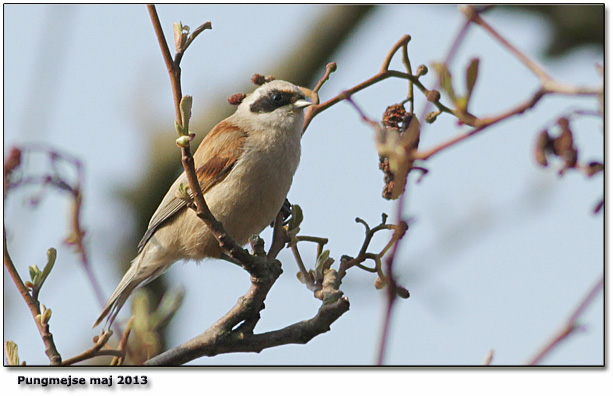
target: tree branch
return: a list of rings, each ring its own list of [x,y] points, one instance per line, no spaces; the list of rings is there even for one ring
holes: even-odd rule
[[[580,302],[575,310],[571,314],[563,326],[555,336],[538,352],[536,356],[527,363],[529,365],[537,365],[551,352],[572,334],[576,332],[580,327],[578,321],[581,315],[585,312],[587,308],[600,292],[604,285],[604,277],[601,277],[594,285]]]
[[[6,236],[6,229],[4,226],[3,233],[4,263],[8,272],[20,293],[28,306],[31,313],[34,319],[45,346],[46,347],[45,352],[50,361],[51,365],[58,365],[62,363],[61,357],[54,343],[53,336],[50,331],[48,322],[42,323],[42,320],[36,319],[41,317],[41,313],[38,302],[31,296],[27,288],[18,273],[8,252]]]
[[[419,80],[417,76],[407,73],[395,70],[388,70],[391,60],[397,51],[401,48],[406,48],[411,38],[409,35],[405,35],[391,48],[387,55],[379,72],[366,80],[330,99],[323,103],[312,105],[305,115],[304,129],[305,131],[313,118],[318,114],[338,103],[349,98],[354,94],[363,90],[383,80],[394,77],[408,80],[416,86],[425,96],[430,92]],[[468,113],[462,113],[456,110],[451,109],[443,104],[437,99],[432,102],[440,111],[455,115],[459,117],[463,117],[463,122],[468,125],[473,125],[475,117]],[[318,83],[318,88],[322,85]]]
[[[108,350],[102,350],[102,349],[111,337],[113,333],[112,331],[108,331],[97,337],[95,341],[95,345],[91,348],[84,352],[72,358],[65,360],[62,364],[63,366],[67,366],[75,364],[85,360],[93,358],[99,356],[113,356],[123,358],[125,353],[123,351],[110,349]]]
[[[254,266],[247,251],[238,245],[234,240],[226,231],[221,222],[216,220],[205,201],[200,184],[197,178],[194,161],[189,145],[181,146],[183,168],[184,168],[196,207],[195,212],[198,217],[204,221],[218,241],[221,247],[228,252],[230,256],[240,261],[243,265],[250,273]],[[179,63],[182,57],[177,57],[173,61],[156,10],[155,5],[147,5],[148,9],[170,78],[173,90],[177,122],[184,127],[188,121],[183,119],[180,105],[182,98],[180,77],[181,73]],[[211,26],[209,22],[202,26]]]
[[[265,349],[282,345],[293,344],[303,344],[320,334],[327,332],[333,322],[349,309],[349,302],[338,289],[340,282],[336,271],[330,270],[325,274],[322,304],[317,314],[311,319],[299,322],[282,329],[261,334],[245,333],[240,330],[240,325],[237,329],[232,330],[250,315],[259,310],[270,288],[280,273],[280,266],[271,273],[272,278],[265,282],[253,283],[247,295],[239,300],[233,309],[204,333],[180,346],[165,352],[145,362],[146,365],[180,365],[203,356],[213,356],[224,353],[241,352],[259,352]]]

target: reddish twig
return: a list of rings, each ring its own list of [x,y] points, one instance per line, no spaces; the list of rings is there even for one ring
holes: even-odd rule
[[[117,350],[109,349],[102,349],[106,344],[114,332],[110,331],[104,333],[96,338],[94,346],[86,351],[72,358],[66,360],[61,364],[64,366],[68,366],[99,356],[108,356],[123,357],[124,353],[125,352]]]
[[[264,302],[270,289],[282,272],[280,264],[275,258],[286,242],[286,235],[282,228],[283,218],[281,212],[276,218],[272,245],[267,255],[264,249],[264,243],[259,237],[252,240],[253,256],[238,245],[225,230],[221,222],[217,221],[207,206],[197,179],[192,155],[188,144],[181,145],[183,166],[194,198],[196,215],[204,221],[218,241],[221,247],[242,265],[252,276],[251,288],[228,313],[201,335],[177,347],[167,351],[149,360],[145,364],[156,365],[182,364],[201,356],[232,352],[258,350],[274,346],[310,340],[311,338],[328,330],[330,325],[348,309],[348,301],[340,298],[341,304],[331,304],[330,300],[325,301],[319,313],[331,311],[331,314],[319,315],[311,320],[314,327],[304,322],[276,332],[261,334],[253,334],[253,330],[260,318],[259,312],[264,308]],[[185,129],[188,121],[182,119],[180,77],[179,64],[186,46],[177,45],[178,52],[173,61],[154,5],[148,5],[149,11],[168,71],[172,82],[178,123]],[[332,63],[317,87],[318,90],[333,70]],[[306,333],[297,338],[287,334],[297,332]],[[193,34],[187,41],[193,40]],[[279,334],[288,336],[279,338]],[[201,27],[195,30],[205,29]]]
[[[322,103],[311,106],[309,110],[305,115],[304,130],[306,130],[311,121],[315,116],[336,104],[369,87],[379,82],[389,78],[401,78],[409,81],[425,95],[430,91],[419,81],[419,78],[411,74],[395,70],[389,70],[389,66],[393,57],[398,50],[406,48],[411,38],[409,35],[405,35],[393,46],[386,56],[379,72],[366,80],[330,99]],[[473,124],[470,114],[464,113],[460,114],[460,112],[453,110],[441,103],[440,99],[432,102],[439,110],[452,114],[464,117],[463,122],[468,125]]]
[[[461,12],[467,17],[468,21],[476,24],[482,27],[493,37],[501,43],[503,47],[507,48],[511,53],[523,63],[536,75],[540,78],[543,83],[552,79],[547,73],[542,66],[524,54],[524,53],[514,46],[500,34],[480,16],[473,6],[464,6],[460,8]]]
[[[123,364],[125,357],[127,346],[128,339],[133,327],[134,317],[133,315],[129,321],[123,334],[119,344],[116,350],[123,352],[123,356],[116,356],[111,362],[110,366],[119,366]]]
[[[234,258],[241,262],[245,268],[250,272],[254,270],[250,256],[248,252],[237,244],[231,236],[226,231],[221,222],[217,221],[211,212],[204,198],[200,184],[197,178],[194,161],[189,145],[181,147],[182,157],[182,164],[186,174],[190,188],[192,192],[195,205],[195,212],[198,217],[204,221],[219,242],[221,247],[226,251]],[[180,77],[181,76],[180,61],[183,57],[177,57],[173,60],[156,10],[155,5],[147,5],[148,9],[170,78],[172,86],[177,122],[181,125],[185,125],[186,120],[182,120],[181,103],[182,95]]]
[[[448,52],[444,62],[445,66],[449,66],[454,58],[461,44],[464,40],[469,29],[471,25],[470,20],[467,20],[464,24],[460,30],[455,36],[455,38]],[[421,118],[423,120],[430,111],[431,106],[431,102],[427,102],[424,108]],[[440,87],[440,80],[437,79],[434,86],[431,90],[438,90]]]
[[[181,86],[180,82],[181,70],[178,62],[175,62],[172,57],[156,10],[155,5],[149,4],[147,6],[158,41],[167,69],[170,74],[177,120],[183,125],[182,115],[180,109],[180,101],[182,97]]]
[[[32,297],[17,271],[9,254],[7,246],[6,233],[6,229],[4,228],[3,238],[4,244],[4,261],[5,267],[23,298],[28,306],[36,324],[45,346],[46,347],[45,352],[50,361],[51,365],[58,365],[62,363],[61,357],[54,343],[53,336],[50,331],[48,323],[42,323],[42,320],[37,319],[37,315],[40,318],[41,313],[38,302]]]
[[[600,292],[604,285],[604,277],[601,277],[580,302],[576,309],[574,310],[566,321],[562,328],[537,354],[534,358],[529,361],[528,365],[537,365],[552,351],[571,335],[579,329],[578,320],[583,313]]]
[[[454,113],[460,121],[475,128],[438,145],[431,149],[424,151],[416,151],[412,154],[414,159],[426,160],[432,156],[484,130],[490,126],[512,117],[523,113],[532,108],[544,97],[549,94],[584,96],[601,96],[604,90],[600,87],[590,87],[574,86],[559,82],[553,79],[543,68],[513,45],[501,35],[479,15],[482,10],[478,10],[473,6],[461,7],[462,12],[467,16],[467,24],[474,23],[482,27],[531,70],[541,81],[541,87],[525,102],[499,115],[490,117],[476,118],[456,112]],[[456,39],[448,56],[447,63],[459,45],[459,38],[465,36],[461,34]],[[461,31],[465,33],[467,25]]]
[[[389,281],[387,291],[387,301],[386,312],[380,340],[380,344],[377,362],[377,365],[383,365],[387,348],[394,304],[397,298],[397,286],[393,272],[393,267],[402,236],[406,230],[406,228],[403,230],[399,228],[394,232],[403,234],[398,236],[392,248],[392,252],[388,257],[386,261],[386,271]],[[403,220],[404,203],[406,190],[398,198],[396,209],[397,208],[396,218],[399,225]]]

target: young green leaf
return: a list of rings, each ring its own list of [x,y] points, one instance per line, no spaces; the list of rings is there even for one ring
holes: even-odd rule
[[[292,204],[292,214],[289,223],[288,228],[290,231],[299,228],[299,226],[303,220],[304,218],[302,210],[300,206],[296,204]]]
[[[322,278],[325,271],[325,270],[329,269],[332,264],[334,261],[333,259],[329,257],[330,253],[330,251],[326,249],[320,255],[317,259],[316,268],[316,275],[318,278]]]
[[[46,264],[42,273],[42,277],[40,281],[39,287],[43,285],[42,284],[46,279],[50,273],[55,263],[57,255],[57,250],[54,248],[49,248],[47,251],[47,264]]]
[[[435,63],[433,65],[439,76],[439,81],[440,85],[445,91],[453,102],[457,101],[456,100],[456,96],[453,88],[452,81],[452,77],[446,65],[442,63]]]
[[[31,279],[33,284],[37,284],[37,282],[41,272],[37,265],[33,265],[35,266],[31,266],[27,267],[29,268],[30,279]]]
[[[467,103],[469,101],[473,91],[476,82],[478,77],[479,63],[480,62],[479,58],[473,58],[467,68],[466,71]]]

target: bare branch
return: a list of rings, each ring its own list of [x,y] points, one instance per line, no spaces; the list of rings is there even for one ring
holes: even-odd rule
[[[572,334],[574,334],[580,327],[578,321],[580,317],[600,292],[604,285],[604,277],[601,277],[594,285],[580,302],[575,310],[571,314],[559,332],[555,334],[551,341],[546,344],[537,354],[537,355],[526,364],[530,365],[537,365],[550,353]]]
[[[534,61],[527,56],[503,37],[490,25],[482,19],[478,12],[476,12],[474,6],[463,6],[459,9],[470,21],[482,27],[487,31],[515,56],[523,63],[536,75],[540,78],[543,83],[552,79],[547,73],[542,66],[538,65],[538,63]]]
[[[105,332],[100,336],[96,337],[95,344],[94,346],[81,354],[69,359],[65,360],[61,365],[66,366],[72,365],[76,363],[99,356],[112,356],[123,357],[124,353],[122,351],[114,350],[102,350],[112,335],[113,334],[112,329],[111,331]]]
[[[54,343],[53,336],[49,329],[49,324],[37,319],[37,316],[40,317],[41,313],[38,302],[32,297],[17,271],[9,254],[7,246],[6,233],[6,228],[4,227],[3,231],[4,265],[23,298],[28,306],[31,313],[34,318],[36,324],[44,344],[46,348],[45,351],[50,361],[51,365],[59,365],[62,361],[61,357]]]
[[[241,322],[240,313],[252,309],[253,300],[242,298],[230,312],[203,334],[184,344],[163,353],[147,361],[145,365],[177,365],[185,363],[202,356],[214,356],[222,353],[241,352],[259,352],[267,348],[290,344],[302,344],[306,343],[316,336],[329,330],[331,324],[349,309],[349,302],[338,289],[339,284],[338,275],[335,270],[330,270],[325,274],[322,304],[317,314],[311,319],[296,323],[282,329],[260,334],[255,334],[228,330]],[[263,299],[268,290],[268,285],[261,288],[254,284],[246,297],[251,294],[256,295],[263,293],[257,300]]]
[[[226,231],[221,222],[216,220],[205,201],[200,184],[197,178],[194,161],[189,145],[181,146],[182,158],[182,162],[193,196],[196,207],[195,212],[198,217],[204,221],[219,242],[221,247],[228,252],[230,256],[240,261],[249,272],[255,269],[253,263],[247,251],[238,245],[234,240]],[[182,97],[180,77],[181,73],[179,63],[182,58],[177,58],[174,62],[171,56],[156,10],[155,5],[148,5],[149,12],[162,53],[165,62],[170,76],[173,92],[177,121],[180,125],[185,126],[187,121],[182,118],[181,104]]]

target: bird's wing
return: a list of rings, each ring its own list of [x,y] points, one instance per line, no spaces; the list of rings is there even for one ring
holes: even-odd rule
[[[232,169],[242,152],[247,135],[246,133],[227,119],[218,124],[204,139],[194,154],[196,172],[203,194],[226,177]],[[139,253],[155,232],[162,224],[186,206],[186,202],[176,196],[181,183],[187,187],[189,182],[184,171],[172,185],[150,220],[148,228],[138,246]]]

